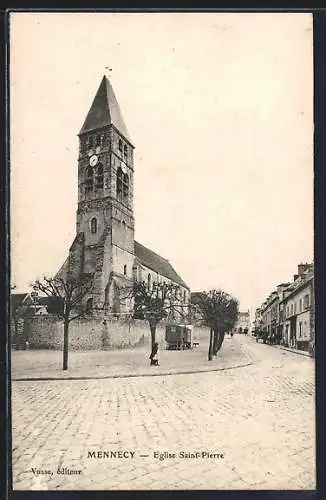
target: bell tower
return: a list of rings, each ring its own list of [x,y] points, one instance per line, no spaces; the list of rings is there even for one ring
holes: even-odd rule
[[[110,307],[117,302],[116,292],[123,283],[131,280],[134,260],[134,226],[133,203],[134,167],[133,163],[134,149],[110,81],[104,75],[79,134],[78,179],[78,202],[76,228],[77,235],[70,251],[70,258],[74,252],[79,254],[79,258],[71,260],[79,262],[79,272],[94,275],[93,296],[93,304]]]

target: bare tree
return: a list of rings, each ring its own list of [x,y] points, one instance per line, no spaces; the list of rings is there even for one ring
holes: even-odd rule
[[[92,291],[93,285],[93,280],[91,275],[85,274],[81,278],[77,279],[71,277],[63,278],[59,277],[50,278],[44,277],[42,281],[38,280],[32,284],[34,292],[40,293],[49,297],[53,297],[59,300],[62,305],[62,309],[57,312],[58,316],[63,320],[63,370],[68,370],[69,332],[69,323],[75,319],[89,315],[92,311],[91,305],[85,305],[84,300],[88,294]]]
[[[217,354],[221,347],[225,336],[225,333],[233,329],[238,317],[238,301],[229,294],[220,289],[214,290],[197,293],[194,303],[199,311],[201,317],[202,323],[210,328],[210,339],[208,353],[208,360],[212,360],[213,355]]]
[[[184,303],[181,298],[181,291],[179,286],[173,283],[161,283],[155,282],[151,284],[147,284],[143,281],[137,281],[135,280],[131,286],[124,287],[123,292],[123,298],[132,298],[134,303],[134,317],[147,320],[149,324],[151,335],[151,345],[153,350],[156,339],[156,332],[157,326],[162,319],[167,318],[173,320],[183,320],[188,317],[189,311],[189,305]]]

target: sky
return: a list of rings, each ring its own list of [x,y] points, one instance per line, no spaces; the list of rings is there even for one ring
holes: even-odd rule
[[[311,262],[313,258],[313,48],[312,15],[304,13],[268,14],[240,13],[78,13],[10,13],[11,252],[11,280],[16,292],[24,292],[35,278],[54,274],[65,260],[76,231],[78,134],[104,73],[109,75],[135,148],[135,179],[134,194],[135,238],[170,261],[192,291],[221,288],[238,298],[241,310],[254,311],[279,283],[291,281],[300,262]]]

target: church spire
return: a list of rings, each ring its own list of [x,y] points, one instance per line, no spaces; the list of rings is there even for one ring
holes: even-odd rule
[[[103,127],[110,125],[113,125],[128,142],[132,144],[128,131],[122,116],[121,111],[112,87],[111,83],[107,77],[104,75],[102,80],[84,123],[78,135]]]

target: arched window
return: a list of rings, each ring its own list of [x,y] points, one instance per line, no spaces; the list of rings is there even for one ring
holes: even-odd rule
[[[92,234],[96,234],[97,232],[97,221],[96,217],[93,217],[91,220],[91,232]]]
[[[124,155],[126,158],[128,151],[127,147],[125,144],[124,146]]]
[[[119,151],[123,152],[122,151],[123,147],[122,142],[122,141],[123,140],[119,139],[118,148],[119,146]]]
[[[127,275],[127,265],[124,265],[124,275]]]
[[[86,169],[85,178],[85,189],[86,193],[92,191],[93,189],[93,171],[91,167],[89,167]]]
[[[96,147],[97,147],[101,145],[101,135],[98,135],[97,134],[95,143]]]
[[[123,173],[123,172],[120,166],[117,171],[117,183],[116,187],[117,197],[120,200],[127,201],[129,193],[129,178],[127,173]]]
[[[93,145],[93,138],[91,135],[88,139],[88,149],[92,149]]]
[[[85,153],[85,152],[87,148],[87,143],[85,139],[86,138],[80,138],[80,149],[81,153]]]
[[[96,175],[96,188],[100,188],[99,189],[103,188],[103,165],[100,163],[99,163],[97,168]]]
[[[147,278],[148,284],[148,290],[150,290],[151,286],[151,274],[149,273]]]
[[[86,309],[88,312],[92,310],[93,308],[93,298],[88,298],[90,299],[87,299],[86,305]]]
[[[121,168],[119,167],[117,171],[117,184],[116,186],[117,198],[120,199],[122,198],[122,194],[123,178],[123,173]]]
[[[123,176],[123,196],[124,198],[128,198],[129,192],[129,179],[128,174],[125,173]]]
[[[304,297],[303,302],[304,300],[304,309],[307,309],[309,306],[309,294],[306,294]]]

